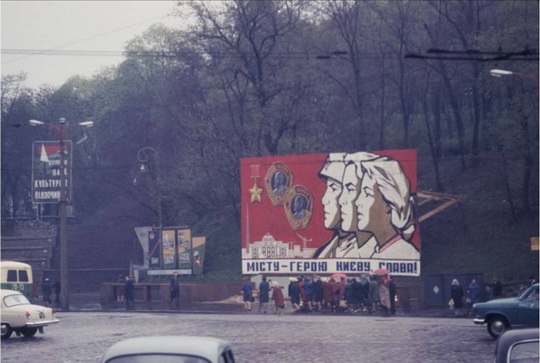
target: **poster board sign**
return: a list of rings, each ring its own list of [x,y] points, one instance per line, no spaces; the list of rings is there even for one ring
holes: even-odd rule
[[[162,240],[163,262],[163,268],[176,268],[176,229],[162,229]]]
[[[193,237],[192,242],[192,247],[193,251],[192,256],[193,260],[192,269],[194,275],[202,275],[204,266],[205,255],[205,251],[206,237]]]
[[[177,244],[178,264],[178,268],[183,269],[188,269],[192,267],[191,264],[192,259],[191,258],[192,245],[191,230],[189,229],[177,229]]]
[[[65,201],[69,203],[72,197],[72,144],[71,140],[64,140],[64,149],[63,166],[62,163],[60,141],[34,141],[32,149],[32,203],[58,203],[61,199],[61,192],[64,191],[65,195]]]
[[[152,227],[148,226],[144,226],[146,227],[135,227],[134,229],[137,236],[139,242],[143,251],[144,259],[144,265],[145,267],[149,267],[149,232],[152,231]]]
[[[395,276],[419,276],[421,245],[417,222],[415,196],[417,188],[417,158],[416,149],[367,152],[294,155],[247,158],[241,160],[242,241],[242,270],[244,274],[270,273],[291,275],[316,273],[323,275],[341,272],[351,274],[372,273],[380,269],[389,270]]]
[[[159,229],[155,229],[148,232],[148,256],[149,264],[150,268],[161,268],[162,253],[161,232]]]

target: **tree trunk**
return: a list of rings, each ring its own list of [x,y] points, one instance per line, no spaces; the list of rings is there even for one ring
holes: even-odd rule
[[[434,151],[434,156],[439,159],[442,155],[441,144],[441,113],[440,96],[440,92],[437,86],[437,91],[435,91],[433,96],[432,101],[434,117],[433,143]]]
[[[438,159],[436,153],[436,149],[435,144],[433,139],[430,125],[429,120],[429,112],[428,108],[427,93],[428,87],[426,84],[426,91],[425,89],[422,105],[423,105],[425,122],[428,135],[428,139],[434,167],[435,174],[437,187],[439,191],[444,191],[443,185],[441,181],[438,166]]]
[[[503,181],[505,188],[510,209],[512,217],[512,223],[513,223],[518,220],[517,219],[517,215],[515,206],[514,201],[512,196],[510,184],[508,176],[507,165],[506,159],[503,152],[500,153],[501,156],[502,162],[502,173]]]
[[[439,61],[441,74],[443,81],[443,83],[447,91],[450,103],[454,116],[458,136],[459,150],[462,169],[466,169],[465,156],[464,128],[464,125],[459,108],[459,104],[456,95],[454,91],[445,66],[443,61]]]

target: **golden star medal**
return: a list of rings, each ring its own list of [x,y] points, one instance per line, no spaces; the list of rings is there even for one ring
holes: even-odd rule
[[[263,189],[258,186],[256,180],[253,186],[249,191],[251,195],[251,203],[257,202],[261,202],[261,197],[262,191]]]

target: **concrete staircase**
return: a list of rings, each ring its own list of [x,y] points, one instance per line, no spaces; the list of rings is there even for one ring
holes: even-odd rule
[[[66,236],[68,243],[68,273],[70,292],[99,292],[101,282],[116,282],[119,274],[128,275],[132,256],[142,256],[142,251],[132,226],[111,224],[107,225],[66,225]],[[57,236],[57,225],[43,226],[16,225],[10,229],[10,236],[1,236],[1,259],[27,263],[32,266],[34,280],[38,292],[40,292],[43,277],[49,277],[53,281],[60,277],[60,248]]]
[[[26,263],[32,266],[33,272],[33,278],[37,288],[40,286],[45,272],[51,268],[52,259],[55,249],[57,234],[56,226],[49,227],[15,228],[13,236],[1,236],[1,260],[11,260]]]

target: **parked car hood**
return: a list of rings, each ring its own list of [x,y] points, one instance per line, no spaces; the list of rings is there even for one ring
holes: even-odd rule
[[[475,304],[474,307],[490,307],[495,306],[512,305],[518,302],[520,300],[516,297],[512,297],[514,298],[504,298],[492,300],[487,302],[479,303]]]

